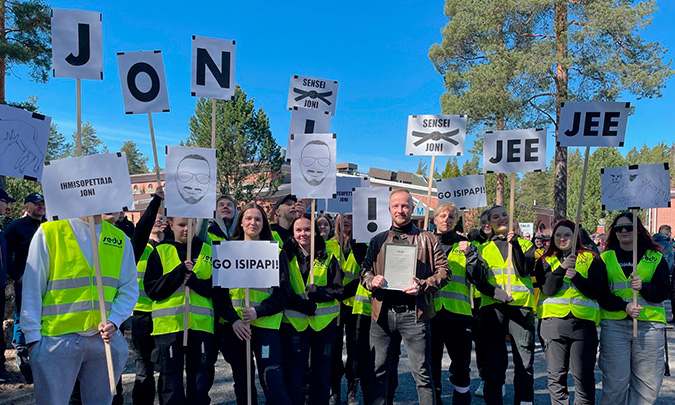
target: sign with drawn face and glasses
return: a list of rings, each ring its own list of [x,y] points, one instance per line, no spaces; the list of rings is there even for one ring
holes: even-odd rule
[[[212,218],[216,202],[216,162],[215,149],[205,148],[197,148],[178,146],[166,146],[166,198],[165,203],[167,216],[193,218]]]
[[[291,192],[299,198],[332,198],[336,193],[336,134],[302,134],[292,136],[290,152],[291,168]]]

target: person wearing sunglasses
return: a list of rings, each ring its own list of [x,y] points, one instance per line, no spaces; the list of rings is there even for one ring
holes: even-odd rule
[[[621,213],[614,220],[609,229],[604,251],[601,256],[606,266],[607,282],[610,292],[599,297],[601,322],[599,366],[602,372],[602,382],[603,390],[600,403],[613,405],[629,403],[652,404],[657,399],[664,372],[664,329],[666,320],[663,302],[669,296],[669,278],[667,264],[663,258],[661,247],[654,241],[639,219],[635,219],[631,213]],[[637,225],[637,276],[633,275],[633,227]],[[633,317],[638,319],[638,336],[633,338]],[[637,291],[637,305],[632,303],[633,290]]]
[[[541,321],[539,329],[543,341],[547,364],[549,393],[553,404],[567,404],[571,402],[567,383],[570,370],[574,380],[575,390],[574,404],[593,404],[595,400],[595,380],[594,371],[598,344],[597,325],[600,319],[600,310],[596,299],[599,291],[607,288],[605,266],[597,253],[584,248],[581,242],[581,236],[577,235],[576,250],[572,251],[574,232],[574,223],[569,220],[561,220],[555,226],[552,233],[554,241],[535,264],[535,275],[541,283],[541,292],[537,313]]]

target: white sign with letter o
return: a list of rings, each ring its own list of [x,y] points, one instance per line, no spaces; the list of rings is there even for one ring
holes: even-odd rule
[[[137,114],[159,112],[169,112],[169,103],[167,86],[161,51],[123,52],[118,52],[117,57],[125,110],[125,114]]]

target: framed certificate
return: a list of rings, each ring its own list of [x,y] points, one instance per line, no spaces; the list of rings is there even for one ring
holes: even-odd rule
[[[392,290],[401,290],[413,284],[412,277],[416,274],[417,254],[417,245],[391,243],[384,243],[384,259],[383,274],[386,281],[385,288]]]

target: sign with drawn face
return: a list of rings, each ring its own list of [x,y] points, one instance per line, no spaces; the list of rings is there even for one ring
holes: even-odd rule
[[[125,110],[125,114],[135,114],[159,112],[169,112],[169,103],[167,86],[161,51],[123,52],[118,52],[117,57]]]
[[[665,163],[656,164],[636,165],[601,169],[602,205],[602,209],[606,211],[656,208],[661,207],[670,207],[670,182],[669,165]]]
[[[461,210],[483,207],[487,206],[487,194],[485,184],[485,178],[482,174],[448,178],[437,181],[437,188],[439,204],[447,202],[452,202]]]
[[[564,102],[561,106],[560,122],[557,140],[560,146],[571,147],[622,147],[624,143],[628,116],[630,112],[630,103],[624,102]]]
[[[431,156],[431,155],[446,156],[462,156],[465,148],[466,128],[467,117],[464,115],[411,115],[408,119],[406,146],[406,155]]]
[[[356,242],[369,243],[374,236],[388,229],[392,225],[391,217],[389,213],[389,198],[391,193],[391,189],[387,187],[361,187],[353,190],[352,197],[353,229],[353,237]]]
[[[331,116],[335,115],[335,109],[338,87],[338,82],[329,80],[295,75],[291,77],[287,107],[291,111],[294,107],[318,111],[327,111]]]
[[[192,63],[191,92],[192,96],[216,99],[229,100],[234,97],[235,81],[234,75],[235,61],[235,41],[197,36],[192,35]]]
[[[216,154],[215,149],[178,146],[166,146],[166,197],[165,201],[166,215],[172,217],[197,218],[213,218],[216,204]]]
[[[267,288],[279,286],[279,247],[276,241],[229,241],[225,243],[213,243],[212,255],[213,275],[213,286],[219,286],[225,288]]]
[[[336,183],[337,189],[335,198],[327,199],[320,199],[316,201],[316,210],[320,212],[324,212],[342,214],[347,214],[352,212],[352,196],[354,188],[369,186],[369,181],[360,177],[347,177],[341,176],[336,178]]]
[[[544,171],[546,167],[546,129],[519,129],[517,130],[495,131],[487,131],[484,136],[483,159],[483,167],[484,173],[503,173]]]
[[[291,163],[291,193],[300,198],[333,198],[336,193],[336,134],[304,134],[291,137],[290,157]]]
[[[81,10],[52,9],[51,29],[52,33],[52,61],[54,77],[89,79],[96,80],[103,80],[102,22],[102,14],[98,12],[85,11]]]
[[[0,174],[24,179],[41,181],[50,129],[51,118],[40,114],[5,105],[0,105]]]
[[[134,209],[134,203],[131,187],[126,156],[123,152],[100,154],[56,160],[45,163],[42,184],[46,207],[47,218],[51,220],[65,219],[125,211]]]

